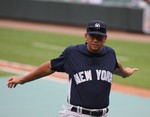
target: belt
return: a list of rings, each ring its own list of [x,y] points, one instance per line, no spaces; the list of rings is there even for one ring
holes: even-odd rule
[[[104,110],[105,109],[101,110],[96,110],[98,111],[92,110],[94,111],[87,110],[83,108],[82,109],[81,113],[84,114],[95,116],[101,116],[107,113],[108,113],[109,109],[107,108]],[[77,107],[73,107],[72,106],[71,111],[76,112],[78,112],[78,108]]]

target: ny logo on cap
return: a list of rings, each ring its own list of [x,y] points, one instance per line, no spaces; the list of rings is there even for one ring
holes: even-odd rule
[[[100,28],[100,23],[96,23],[95,26],[95,28]]]

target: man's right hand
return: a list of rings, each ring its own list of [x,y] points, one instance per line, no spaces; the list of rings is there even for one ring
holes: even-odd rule
[[[9,88],[14,88],[18,85],[16,84],[24,84],[22,83],[21,82],[21,78],[13,76],[9,78],[7,82],[8,89]]]

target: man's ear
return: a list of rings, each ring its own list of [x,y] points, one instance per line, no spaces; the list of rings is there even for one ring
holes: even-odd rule
[[[103,43],[105,43],[107,39],[107,36],[103,37]]]
[[[85,42],[87,42],[87,38],[88,34],[86,33],[85,32],[84,38]]]

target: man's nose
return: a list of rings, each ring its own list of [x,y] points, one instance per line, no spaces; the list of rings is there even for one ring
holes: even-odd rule
[[[93,37],[93,41],[97,42],[99,40],[97,38]]]

